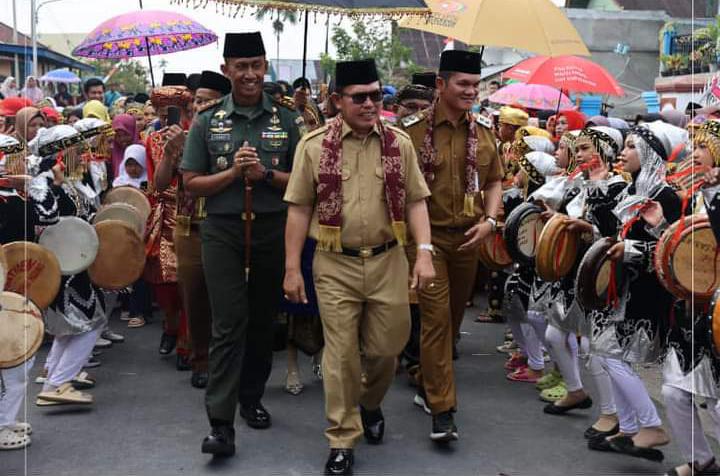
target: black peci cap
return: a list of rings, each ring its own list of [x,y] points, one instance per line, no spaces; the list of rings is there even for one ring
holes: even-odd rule
[[[262,37],[260,32],[251,32],[249,33],[227,33],[225,37],[225,41],[223,57],[228,58],[245,58],[263,56],[266,54]]]
[[[428,88],[435,89],[436,85],[436,81],[437,75],[435,72],[424,72],[422,73],[416,73],[412,75],[411,84],[424,86]]]
[[[162,80],[162,86],[187,86],[187,76],[183,73],[165,73]]]
[[[311,89],[311,87],[310,83],[308,79],[304,77],[299,77],[294,81],[292,85],[293,89],[298,89],[302,88]]]
[[[481,74],[481,57],[479,53],[459,50],[447,50],[442,53],[441,56],[439,71],[454,72],[458,72],[472,74]]]
[[[217,91],[224,95],[231,93],[231,84],[230,80],[221,74],[207,70],[202,72],[199,82],[198,89],[201,88]]]
[[[335,82],[337,91],[349,85],[358,85],[369,84],[380,80],[377,71],[374,59],[365,59],[354,61],[338,62],[336,65]]]
[[[193,92],[197,90],[198,89],[201,76],[201,74],[197,73],[192,73],[194,74],[190,74],[187,78],[186,84],[189,90],[193,91]]]

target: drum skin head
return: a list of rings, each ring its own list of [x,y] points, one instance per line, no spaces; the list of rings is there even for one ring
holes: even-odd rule
[[[21,241],[8,243],[3,246],[7,263],[7,275],[4,289],[27,297],[37,306],[41,309],[46,309],[54,300],[59,290],[61,282],[60,264],[54,254],[39,244]]]
[[[583,257],[578,268],[576,279],[576,298],[584,310],[599,310],[604,308],[608,305],[607,298],[607,291],[610,280],[611,263],[607,255],[608,250],[617,242],[612,238],[607,237],[599,240],[592,244]],[[621,263],[616,263],[616,290],[622,289],[624,276]]]
[[[100,244],[96,260],[88,270],[91,281],[101,288],[111,290],[120,290],[126,288],[141,277],[145,264],[145,252],[144,243],[133,227],[124,222],[117,220],[106,220],[95,225]]]
[[[96,224],[102,221],[113,219],[123,221],[132,226],[141,237],[143,237],[145,232],[145,221],[142,217],[142,213],[133,205],[126,203],[117,202],[105,205],[98,211],[93,220],[93,224]]]
[[[542,230],[543,224],[540,218],[541,208],[534,204],[526,202],[518,206],[509,214],[505,224],[505,229],[504,236],[508,252],[515,262],[528,265],[534,265],[537,248],[537,240]]]
[[[130,186],[125,186],[112,189],[104,196],[104,204],[119,203],[123,203],[132,205],[140,212],[143,222],[146,222],[151,212],[151,207],[149,201],[143,192]]]
[[[95,230],[90,224],[78,217],[62,217],[57,224],[49,226],[44,230],[39,239],[39,244],[43,246],[55,254],[59,262],[62,274],[67,276],[77,274],[88,269],[95,259],[97,254],[99,243]]]
[[[0,369],[5,369],[17,366],[26,361],[36,353],[42,343],[44,332],[44,325],[41,311],[37,306],[20,294],[6,291],[0,293]]]

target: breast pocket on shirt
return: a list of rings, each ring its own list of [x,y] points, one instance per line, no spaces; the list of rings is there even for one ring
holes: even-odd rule
[[[286,170],[287,166],[287,157],[289,146],[289,135],[287,131],[281,130],[273,130],[267,129],[261,132],[260,149],[263,163],[267,167],[278,169]]]
[[[379,195],[384,203],[386,201],[385,188],[385,181],[384,170],[382,166],[378,166],[375,168],[374,193],[375,195]]]

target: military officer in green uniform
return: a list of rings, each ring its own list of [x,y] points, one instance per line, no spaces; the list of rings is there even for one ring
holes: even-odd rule
[[[240,414],[252,428],[268,428],[272,418],[260,402],[271,370],[273,333],[271,324],[281,298],[284,257],[284,231],[287,207],[283,200],[295,149],[301,135],[302,117],[263,92],[263,79],[268,66],[260,33],[228,33],[225,39],[223,73],[232,81],[232,94],[211,103],[197,115],[186,142],[181,167],[187,192],[206,199],[207,217],[201,227],[202,257],[212,312],[212,334],[209,356],[209,379],[206,394],[206,407],[212,430],[202,443],[202,452],[220,456],[231,456],[235,451],[233,426],[236,406],[240,402]],[[248,224],[250,220],[251,238],[248,243],[245,237]],[[247,251],[250,255],[248,276],[245,272]],[[246,186],[252,187],[251,198],[247,194]]]

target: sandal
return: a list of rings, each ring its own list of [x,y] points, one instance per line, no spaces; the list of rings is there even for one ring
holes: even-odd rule
[[[557,386],[562,380],[562,376],[558,370],[554,369],[540,379],[536,385],[537,390],[543,390],[551,388]]]
[[[11,430],[18,434],[27,435],[32,435],[32,428],[30,424],[25,422],[17,422],[14,424],[8,426]]]
[[[591,408],[592,404],[592,399],[588,396],[582,400],[571,405],[565,406],[561,406],[554,403],[549,403],[543,408],[544,413],[554,415],[562,415],[572,410],[577,409],[586,409]]]
[[[525,367],[507,375],[506,378],[511,381],[519,382],[532,383],[536,383],[540,377],[531,376],[529,373],[530,371],[529,367]]]
[[[523,367],[527,366],[527,361],[528,361],[527,357],[523,356],[518,352],[512,354],[510,358],[505,361],[504,365],[504,369],[511,372]]]
[[[720,466],[716,465],[715,458],[713,458],[702,467],[697,462],[693,463],[687,463],[683,466],[672,468],[665,473],[666,476],[682,476],[686,475],[699,476],[715,476],[720,475]],[[678,468],[684,468],[687,467],[688,472],[679,473]]]
[[[294,396],[298,395],[304,390],[304,386],[300,380],[299,375],[297,371],[288,372],[286,379],[285,391]]]
[[[486,313],[482,314],[479,314],[474,320],[474,322],[481,323],[492,323],[496,322],[496,319],[492,316]]]
[[[547,389],[546,389],[541,392],[539,396],[540,400],[545,402],[552,403],[561,399],[565,398],[568,392],[564,381],[562,381],[555,386]]]
[[[130,328],[139,328],[145,326],[146,324],[144,317],[140,316],[135,316],[137,317],[132,317],[128,322],[127,327]]]
[[[82,370],[71,382],[72,386],[77,390],[81,390],[94,388],[96,383],[94,379],[90,377],[88,373]]]
[[[17,433],[7,426],[0,429],[0,450],[12,450],[25,448],[30,445],[31,441],[30,437],[27,435]]]

